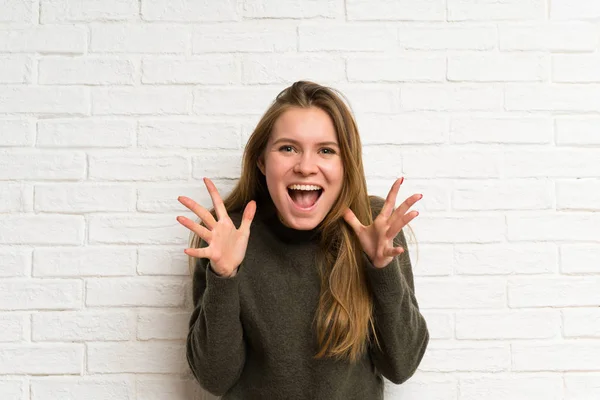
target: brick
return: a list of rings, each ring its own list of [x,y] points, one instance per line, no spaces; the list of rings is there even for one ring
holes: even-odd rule
[[[562,394],[563,385],[561,376],[551,376],[507,375],[503,374],[499,376],[463,377],[460,378],[459,390],[461,395],[461,400],[478,400],[484,398],[487,400],[503,400],[507,399],[516,400],[527,400],[535,398],[541,398],[549,400],[563,400]]]
[[[55,343],[46,345],[35,344],[13,345],[0,345],[0,374],[23,375],[48,375],[79,374],[83,373],[82,367],[83,361],[83,346],[79,344],[58,344]]]
[[[546,19],[546,5],[544,0],[505,0],[500,2],[492,1],[466,0],[448,0],[448,21],[463,21],[467,20],[484,21],[496,20],[500,21],[505,20],[542,20]]]
[[[207,208],[212,208],[213,204],[204,182],[200,182],[199,185],[187,186],[161,186],[143,187],[138,189],[137,210],[147,212],[164,212],[170,210],[182,213],[187,213],[187,218],[199,218],[176,199],[181,195],[191,198],[199,204]],[[215,184],[220,195],[224,199],[230,194],[234,186],[235,182],[228,180],[219,181],[215,180]]]
[[[129,340],[133,336],[135,319],[131,313],[123,311],[61,311],[59,312],[45,312],[32,314],[32,341],[39,341],[118,341]]]
[[[239,19],[235,0],[228,0],[217,2],[216,3],[209,0],[183,0],[175,2],[141,0],[141,15],[143,20],[150,21],[177,21],[181,22],[196,21],[202,22],[207,21],[213,22],[222,21],[234,21]]]
[[[266,18],[289,18],[298,19],[321,18],[343,18],[344,12],[343,3],[333,0],[316,1],[306,2],[286,1],[264,0],[246,0],[244,4],[242,17],[247,18],[255,18],[259,19]]]
[[[454,320],[452,314],[444,312],[438,312],[427,310],[423,310],[422,313],[426,321],[430,337],[430,339],[450,339],[454,337]]]
[[[0,213],[18,213],[30,210],[30,206],[32,202],[33,195],[33,191],[31,187],[21,183],[0,183],[0,199],[3,199],[0,203]]]
[[[35,378],[30,380],[31,396],[31,400],[53,400],[57,399],[70,400],[82,399],[91,400],[117,399],[124,400],[135,400],[135,388],[134,381],[128,377],[82,376],[80,377],[69,377]]]
[[[548,181],[530,180],[521,180],[489,181],[475,181],[471,180],[459,182],[451,193],[451,199],[454,209],[459,210],[524,210],[531,209],[536,210],[545,209],[545,210],[554,208],[554,189],[552,183]],[[520,193],[516,197],[515,193]]]
[[[390,26],[380,25],[381,26],[349,23],[332,22],[325,24],[309,23],[298,25],[298,50],[302,52],[311,51],[354,51],[377,52],[390,51],[396,48],[396,43],[398,34],[394,28]]]
[[[20,400],[25,399],[25,395],[26,391],[28,385],[24,381],[13,379],[0,379],[0,393],[7,399],[11,399]]]
[[[36,249],[34,253],[33,276],[40,277],[73,277],[80,276],[84,277],[95,276],[129,276],[135,274],[136,257],[136,253],[135,249],[86,246],[87,247],[74,249],[64,248],[44,248]]]
[[[0,63],[3,67],[0,70],[0,84],[6,84],[31,83],[31,74],[33,66],[33,62],[30,57],[20,56],[0,56]]]
[[[120,244],[183,244],[187,242],[189,231],[178,222],[174,216],[161,216],[114,215],[112,216],[94,216],[90,218],[89,225],[89,242],[95,244],[99,243]]]
[[[419,248],[418,255],[416,251],[410,250],[410,256],[412,261],[413,273],[416,276],[448,276],[452,274],[454,269],[454,259],[452,246],[448,245],[432,245],[419,243]],[[409,233],[404,228],[405,234]],[[417,236],[417,241],[420,239]]]
[[[597,398],[600,396],[600,374],[595,373],[593,374],[571,374],[569,373],[564,375],[564,386],[565,400],[589,400]]]
[[[297,50],[297,41],[296,26],[284,21],[279,22],[271,21],[266,25],[260,22],[250,21],[231,23],[199,25],[195,27],[192,36],[192,53],[196,54],[203,53],[262,52],[276,53],[293,51]]]
[[[253,87],[249,86],[240,88],[234,87],[199,87],[194,90],[194,103],[193,108],[194,114],[208,115],[217,114],[234,115],[236,116],[250,114],[258,115],[263,114],[277,95],[278,91],[273,87]]]
[[[390,151],[389,146],[371,146],[363,148],[363,158],[365,174],[370,177],[395,177],[400,176],[403,170],[404,158]]]
[[[445,57],[436,55],[412,55],[408,56],[375,56],[349,57],[347,60],[347,73],[349,81],[376,82],[442,82],[446,80],[446,61]],[[374,71],[373,65],[378,66]]]
[[[551,214],[536,216],[518,215],[507,215],[507,240],[512,241],[595,241],[598,237],[598,225],[600,222],[600,215],[596,214],[581,214],[566,213],[562,214]]]
[[[166,342],[148,342],[142,343],[131,342],[129,343],[89,343],[87,347],[87,371],[94,373],[149,373],[180,374],[188,371],[185,353],[185,344]]]
[[[0,244],[35,245],[81,245],[83,241],[85,224],[83,216],[74,216],[52,215],[45,216],[25,214],[6,217],[0,220]]]
[[[464,243],[478,244],[503,242],[505,239],[505,222],[503,216],[480,216],[472,214],[466,214],[462,216],[448,217],[435,217],[419,216],[419,233],[425,236],[429,243],[451,243],[455,244]],[[477,226],[486,226],[485,232],[477,230]]]
[[[508,345],[491,345],[487,343],[481,344],[476,343],[470,344],[445,344],[430,344],[427,349],[424,357],[419,367],[420,371],[431,372],[469,372],[473,371],[488,372],[494,372],[507,371],[510,366],[510,351]]]
[[[135,198],[131,188],[120,186],[89,184],[80,184],[76,185],[40,185],[36,187],[36,196],[35,209],[39,211],[60,212],[90,212],[113,211],[132,211],[136,208],[134,204]]]
[[[137,0],[106,0],[99,2],[92,0],[40,0],[41,9],[40,14],[42,23],[51,23],[73,21],[111,21],[134,20],[138,19],[139,7]]]
[[[320,82],[330,82],[341,81],[345,75],[345,67],[343,58],[329,54],[326,56],[309,55],[303,54],[268,54],[242,55],[242,80],[244,83],[255,84],[291,83],[300,79],[305,79]]]
[[[506,87],[505,92],[505,106],[507,111],[543,111],[588,112],[600,111],[600,85],[584,84],[554,85],[530,84],[524,85]]]
[[[506,281],[487,278],[483,279],[473,278],[463,278],[459,279],[453,278],[427,278],[416,279],[417,283],[415,285],[419,294],[419,304],[422,309],[463,309],[492,308],[504,308],[506,305]]]
[[[62,279],[58,280],[46,279],[12,279],[0,281],[0,310],[27,310],[50,309],[70,309],[79,308],[82,302],[82,288],[81,281],[77,280]]]
[[[147,377],[138,377],[136,381],[138,398],[146,400],[181,399],[200,400],[207,399],[207,394],[193,378],[183,379],[175,376],[169,377],[165,376]]]
[[[38,66],[39,70],[38,81],[41,84],[59,84],[66,85],[70,84],[85,85],[101,85],[120,84],[125,85],[134,83],[135,66],[131,60],[123,59],[97,58],[71,58],[58,57],[54,58],[44,58],[40,60]]]
[[[554,135],[554,129],[553,122],[550,118],[536,117],[456,117],[451,119],[450,128],[450,142],[463,144],[472,143],[530,144],[548,144],[552,143]],[[485,130],[485,135],[480,134]]]
[[[600,249],[597,245],[591,244],[584,244],[570,245],[566,244],[561,246],[560,253],[560,257],[561,273],[566,274],[589,273],[596,273],[600,272],[600,266],[597,261],[600,260]]]
[[[595,210],[600,211],[600,180],[582,180],[578,179],[573,181],[556,181],[556,210],[575,210],[588,211]]]
[[[0,268],[0,277],[19,277],[26,276],[31,269],[32,252],[28,249],[19,249],[9,247],[5,249],[0,248],[0,264],[3,268]]]
[[[145,311],[141,310],[138,317],[137,324],[137,336],[138,340],[152,340],[156,339],[173,340],[178,339],[185,340],[189,330],[188,326],[190,315],[189,311],[165,311],[163,312],[154,310],[150,311]]]
[[[557,82],[600,82],[600,57],[596,55],[582,54],[559,54],[553,55],[552,62],[552,81]]]
[[[10,23],[14,22],[29,23],[33,22],[34,15],[33,10],[34,3],[29,1],[15,0],[2,0],[1,5],[3,11],[0,15],[0,23]],[[1,389],[0,393],[4,393]]]
[[[467,178],[489,178],[500,177],[502,162],[501,154],[494,150],[487,151],[480,149],[476,150],[462,149],[428,149],[411,151],[405,150],[402,152],[403,164],[403,173],[412,178]],[[394,155],[390,151],[390,156],[398,157],[398,154]]]
[[[117,120],[97,118],[75,119],[63,119],[59,118],[48,120],[38,120],[37,125],[37,147],[66,147],[70,148],[79,147],[99,147],[118,148],[131,147],[133,143],[133,139],[137,128],[137,122],[128,120]]]
[[[221,84],[232,84],[239,83],[241,74],[240,70],[239,63],[232,55],[209,55],[209,56],[180,59],[144,59],[142,62],[142,82],[156,84],[208,84],[212,85]]]
[[[385,390],[387,391],[393,388],[396,398],[405,399],[425,399],[448,400],[454,400],[458,399],[457,379],[451,376],[443,376],[446,374],[428,374],[417,371],[415,375],[401,385],[397,386],[388,385]]]
[[[600,4],[597,2],[592,2],[584,0],[551,0],[549,6],[551,19],[563,20],[582,19],[592,19],[600,17]]]
[[[114,88],[94,88],[92,92],[92,112],[96,115],[143,115],[188,114],[192,101],[192,95],[189,88],[181,87],[147,87],[125,88],[116,87]]]
[[[585,145],[589,144],[594,145],[600,145],[600,135],[597,134],[600,123],[600,118],[588,117],[559,117],[555,119],[556,135],[556,145]]]
[[[511,344],[512,356],[512,371],[567,371],[571,370],[586,371],[597,371],[600,366],[600,344],[587,342],[583,343],[563,342],[559,343],[537,344],[517,343]]]
[[[192,157],[192,177],[196,179],[200,180],[204,177],[215,178],[239,178],[241,171],[242,151],[228,152],[217,152],[207,153]]]
[[[477,245],[456,245],[454,254],[455,272],[462,275],[502,275],[525,274],[555,274],[558,270],[558,253],[556,245],[539,243],[516,244],[512,243],[503,244]]]
[[[353,113],[359,113],[396,114],[401,111],[400,104],[399,89],[390,84],[373,85],[357,84],[347,83],[349,84],[340,83],[335,86],[347,99],[350,104]]]
[[[591,308],[589,309],[568,309],[562,310],[563,320],[564,337],[587,337],[600,338],[600,308]]]
[[[182,306],[184,296],[182,279],[167,278],[165,277],[140,277],[136,278],[107,278],[89,279],[86,283],[86,303],[87,307],[102,306],[125,307],[136,307],[140,306],[147,307],[178,307]]]
[[[478,111],[501,111],[503,107],[503,94],[500,87],[492,86],[488,86],[484,87],[464,84],[457,84],[453,85],[444,85],[434,86],[424,85],[420,86],[406,85],[401,88],[401,101],[402,109],[407,110],[457,111],[465,111],[469,110]]]
[[[185,148],[214,149],[240,149],[240,134],[239,124],[228,122],[213,121],[159,120],[148,120],[139,122],[138,139],[138,147],[151,148]]]
[[[558,311],[550,310],[537,310],[533,311],[529,310],[507,311],[502,310],[491,312],[487,311],[465,312],[459,312],[455,314],[456,324],[456,337],[459,339],[472,339],[476,340],[487,339],[546,339],[555,338],[560,336],[560,327],[561,323]]]
[[[24,341],[29,317],[28,315],[19,313],[0,313],[0,326],[2,326],[2,330],[0,330],[0,342],[17,342]],[[0,381],[0,388],[3,386]],[[1,389],[0,393],[4,394]]]
[[[568,178],[577,177],[580,179],[585,177],[596,178],[600,175],[600,163],[597,162],[598,158],[598,153],[597,149],[575,148],[564,149],[540,148],[534,151],[530,150],[506,150],[504,157],[504,173],[506,178],[521,177],[531,178],[535,177],[544,178]]]
[[[363,145],[402,144],[439,144],[447,142],[448,130],[448,122],[447,118],[433,115],[412,114],[385,115],[379,115],[371,114],[361,115],[357,122],[360,130],[361,140]]]
[[[398,27],[399,44],[402,49],[421,50],[490,50],[496,48],[497,38],[496,29],[491,27],[476,27],[456,25],[433,25],[426,26],[415,26],[407,25]]]
[[[183,245],[172,249],[154,248],[150,247],[146,248],[139,248],[138,253],[138,259],[137,272],[141,275],[176,275],[189,276],[191,275],[189,266],[188,257],[183,251],[188,245]],[[196,216],[194,220],[199,219]]]
[[[136,154],[134,155],[89,155],[89,175],[90,179],[99,180],[122,181],[149,181],[172,180],[186,180],[189,176],[189,162],[187,158],[183,156],[161,156],[149,154]]]
[[[586,22],[541,22],[534,24],[520,25],[502,24],[498,26],[499,42],[499,47],[501,51],[514,50],[551,51],[553,52],[570,51],[592,51],[598,46],[598,36],[597,31],[594,25]]]
[[[508,281],[508,299],[509,307],[513,308],[530,307],[558,307],[581,306],[596,306],[600,301],[600,291],[597,290],[600,284],[600,277],[555,277],[515,278]]]
[[[374,21],[389,20],[414,21],[445,21],[446,17],[446,5],[444,0],[401,0],[392,2],[380,0],[376,1],[366,2],[359,0],[346,0],[346,12],[348,20],[370,20]]]
[[[62,114],[85,115],[89,113],[90,104],[86,88],[76,87],[52,87],[30,86],[8,86],[2,88],[3,95],[0,99],[0,113],[54,114]]]
[[[25,119],[0,119],[0,132],[2,132],[2,138],[0,142],[0,147],[14,146],[25,147],[33,146],[34,142],[35,126],[32,120]]]
[[[91,184],[63,185],[40,185],[36,186],[35,199],[35,211],[58,212],[91,212],[114,211],[131,211],[135,209],[134,201],[134,196],[130,187]]]
[[[83,54],[87,47],[87,33],[86,28],[79,26],[55,25],[53,26],[40,26],[0,28],[0,52],[23,53],[40,53],[45,54],[60,53]]]
[[[191,32],[191,28],[186,26],[166,24],[97,24],[90,27],[91,31],[90,52],[118,53],[144,53],[167,54],[184,54],[188,49]]]
[[[547,80],[549,73],[548,60],[544,56],[532,54],[520,54],[516,53],[506,54],[482,54],[449,55],[448,60],[448,81],[479,82],[542,81]]]

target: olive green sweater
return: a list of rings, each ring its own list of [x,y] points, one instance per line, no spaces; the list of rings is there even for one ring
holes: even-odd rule
[[[364,254],[368,280],[374,295],[375,325],[383,352],[373,344],[357,364],[327,359],[314,360],[318,347],[312,322],[319,299],[320,280],[315,261],[318,231],[298,231],[283,225],[276,216],[271,202],[268,206],[260,202],[252,225],[246,255],[235,277],[223,278],[214,273],[207,259],[198,259],[193,278],[193,300],[195,308],[190,319],[187,341],[187,360],[195,377],[204,389],[227,400],[241,399],[246,400],[320,400],[383,399],[383,376],[398,385],[413,375],[423,356],[429,340],[427,325],[419,310],[415,296],[411,264],[403,231],[396,238],[406,250],[385,267],[377,270]],[[383,199],[379,198],[371,202],[375,217],[382,207]],[[239,228],[242,213],[230,213],[233,223]]]

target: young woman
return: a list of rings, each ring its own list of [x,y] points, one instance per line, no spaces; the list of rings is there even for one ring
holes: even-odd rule
[[[240,179],[230,195],[223,201],[211,179],[204,180],[214,206],[210,211],[181,195],[178,200],[199,217],[198,223],[184,217],[177,218],[180,223],[192,231],[188,253],[193,270],[193,301],[195,308],[190,319],[187,343],[187,360],[195,377],[203,388],[226,399],[327,399],[383,399],[383,376],[397,384],[404,382],[415,372],[425,352],[429,339],[428,329],[415,297],[411,264],[402,228],[419,214],[408,209],[423,196],[414,194],[394,209],[402,179],[396,180],[386,199],[368,195],[362,161],[360,137],[352,113],[335,90],[308,81],[299,81],[282,91],[258,123],[245,148]]]

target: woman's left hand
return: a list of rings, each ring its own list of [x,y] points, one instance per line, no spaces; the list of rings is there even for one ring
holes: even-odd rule
[[[395,210],[394,209],[397,195],[404,178],[399,178],[394,183],[386,199],[382,209],[371,225],[366,226],[361,223],[352,211],[348,208],[343,216],[345,220],[355,231],[364,251],[374,266],[378,268],[382,268],[389,264],[395,256],[402,253],[406,250],[401,247],[394,247],[393,240],[405,225],[419,215],[418,211],[414,211],[407,212],[410,207],[423,197],[421,194],[415,194],[409,197]]]

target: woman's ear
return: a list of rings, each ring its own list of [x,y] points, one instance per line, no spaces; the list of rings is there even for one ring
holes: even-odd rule
[[[263,156],[262,156],[258,158],[257,165],[259,169],[263,175],[267,175],[265,173],[265,169],[264,165]]]

